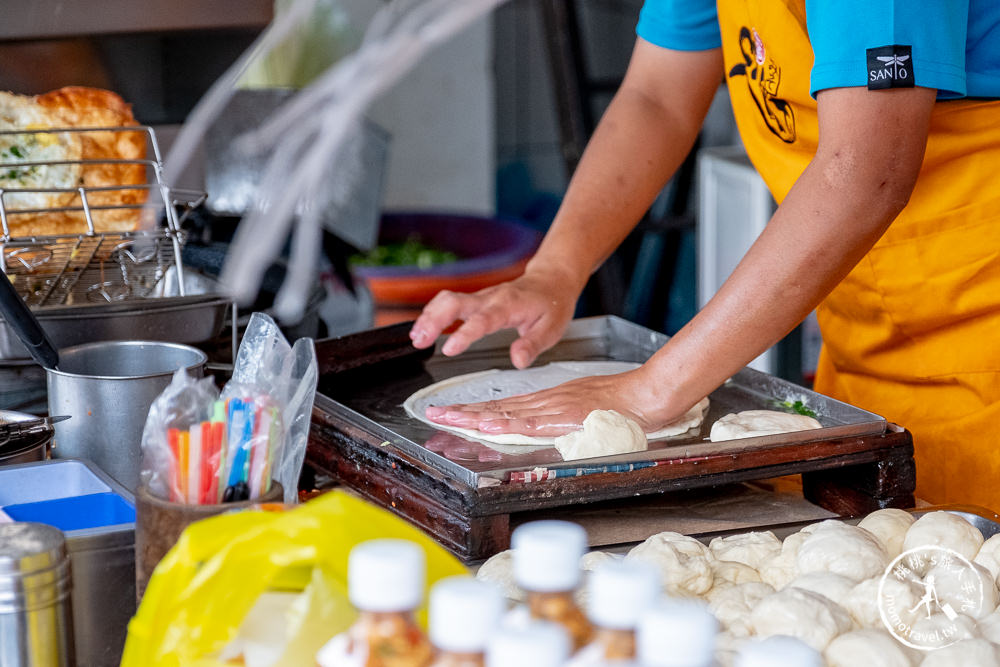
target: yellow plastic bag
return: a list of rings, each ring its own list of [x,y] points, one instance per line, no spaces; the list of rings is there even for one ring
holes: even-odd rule
[[[288,512],[249,511],[218,516],[192,524],[156,568],[137,613],[130,625],[121,667],[220,667],[219,652],[235,638],[244,618],[264,592],[282,590],[302,593],[301,626],[297,628],[294,648],[299,660],[350,625],[355,616],[347,600],[347,560],[352,546],[370,539],[389,537],[411,540],[422,546],[427,556],[427,587],[443,577],[468,573],[459,561],[416,528],[389,513],[342,491],[332,491]]]

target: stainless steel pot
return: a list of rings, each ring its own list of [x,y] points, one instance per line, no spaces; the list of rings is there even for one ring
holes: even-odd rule
[[[42,461],[47,458],[48,449],[53,437],[53,426],[45,425],[18,437],[7,440],[0,436],[0,466]],[[38,416],[25,413],[1,410],[0,415],[0,432],[4,425],[38,420]]]
[[[183,367],[193,376],[202,377],[208,357],[202,351],[186,345],[153,341],[103,341],[59,350],[59,370],[46,370],[49,414],[69,415],[73,418],[55,425],[54,457],[87,458],[133,493],[138,485],[141,462],[141,437],[150,405],[169,383],[174,372]]]

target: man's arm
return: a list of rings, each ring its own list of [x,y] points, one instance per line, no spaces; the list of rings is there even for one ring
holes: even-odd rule
[[[575,302],[592,272],[607,258],[633,228],[691,149],[721,79],[722,63],[720,50],[687,52],[664,49],[638,39],[624,81],[589,142],[551,229],[520,280],[471,295],[442,292],[427,306],[410,334],[416,347],[427,347],[457,318],[465,322],[449,339],[442,350],[447,355],[459,354],[478,338],[503,328],[517,328],[521,337],[511,348],[511,359],[518,368],[528,366],[539,353],[556,342],[572,315]]]
[[[916,181],[922,162],[936,91],[922,88],[869,91],[860,87],[825,90],[818,95],[820,136],[817,153],[737,268],[705,308],[645,364],[632,373],[573,381],[548,391],[484,405],[428,410],[428,416],[439,422],[496,433],[513,432],[556,436],[573,429],[593,409],[614,409],[634,417],[648,433],[672,421],[790,331],[837,285],[881,236],[906,203]]]

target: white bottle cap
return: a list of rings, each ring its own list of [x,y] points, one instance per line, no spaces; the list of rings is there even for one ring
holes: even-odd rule
[[[486,656],[486,667],[563,667],[570,654],[570,644],[568,636],[563,628],[552,623],[536,621],[522,627],[503,627],[496,631],[489,640]]]
[[[748,641],[741,645],[734,663],[735,667],[821,667],[823,663],[820,653],[802,641],[794,637],[781,635],[775,635],[762,640]]]
[[[537,521],[524,524],[513,531],[511,541],[514,554],[514,579],[522,590],[536,592],[561,592],[574,590],[579,583],[581,576],[579,561],[586,549],[587,539],[585,530],[579,525],[563,521]]]
[[[500,624],[505,605],[501,592],[492,584],[465,576],[456,576],[441,580],[431,589],[429,608],[429,634],[432,644],[440,650],[457,653],[484,653],[489,638]]]
[[[378,539],[361,543],[350,551],[348,566],[348,584],[350,601],[358,610],[374,612],[396,612],[413,610],[419,606],[423,598],[425,575],[425,557],[422,548],[412,542],[395,539]]]
[[[598,627],[614,630],[632,630],[636,628],[642,613],[652,605],[660,597],[661,583],[659,572],[645,563],[638,561],[620,561],[603,564],[591,573],[588,583],[589,595],[587,606],[587,615],[591,622]]]
[[[703,667],[713,664],[718,623],[705,604],[695,600],[667,599],[653,605],[642,614],[637,630],[637,652],[640,663],[645,667]]]

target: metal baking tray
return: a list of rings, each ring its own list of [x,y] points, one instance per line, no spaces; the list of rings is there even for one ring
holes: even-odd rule
[[[511,472],[537,468],[576,468],[626,463],[658,462],[811,441],[885,433],[886,419],[775,377],[750,369],[742,370],[710,395],[710,407],[702,425],[681,435],[650,443],[648,451],[564,462],[554,447],[492,447],[430,426],[408,416],[401,405],[414,392],[433,383],[457,375],[494,368],[510,368],[509,347],[515,336],[510,332],[500,332],[484,338],[459,357],[444,357],[439,351],[427,360],[403,369],[375,370],[343,383],[332,381],[321,386],[316,401],[318,408],[372,433],[409,455],[471,485],[478,485],[481,476],[507,481]],[[667,336],[611,315],[574,320],[561,341],[539,358],[538,364],[567,360],[612,360],[644,362],[668,340]],[[810,431],[712,443],[707,440],[712,422],[729,413],[752,409],[776,409],[777,402],[800,400],[815,413],[823,428]]]

